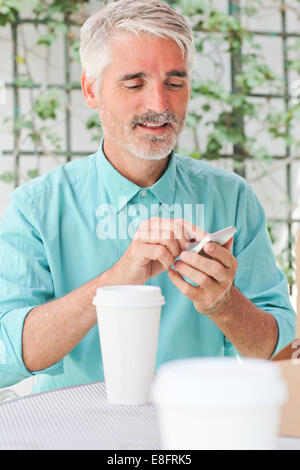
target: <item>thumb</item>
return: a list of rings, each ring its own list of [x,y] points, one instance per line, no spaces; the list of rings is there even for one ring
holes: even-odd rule
[[[225,243],[224,248],[228,249],[230,251],[232,247],[233,243],[233,237],[231,237],[227,243],[226,241],[226,245]]]

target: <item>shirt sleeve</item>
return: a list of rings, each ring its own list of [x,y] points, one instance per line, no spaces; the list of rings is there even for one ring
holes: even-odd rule
[[[241,293],[250,300],[259,308],[273,315],[277,322],[279,335],[276,347],[273,353],[275,355],[295,338],[296,317],[289,298],[287,279],[282,271],[278,266],[276,262],[266,224],[266,219],[264,211],[261,205],[253,191],[246,181],[237,207],[236,220],[237,233],[235,235],[233,253],[238,262],[238,268],[236,274],[234,283]]]
[[[25,366],[22,356],[22,337],[24,321],[29,312],[35,307],[46,303],[53,299],[53,284],[42,239],[34,223],[34,217],[32,211],[24,205],[19,204],[13,193],[10,203],[0,222],[0,351],[0,387],[10,386],[30,376],[43,373],[54,375],[63,373],[63,360],[46,369],[32,373]]]

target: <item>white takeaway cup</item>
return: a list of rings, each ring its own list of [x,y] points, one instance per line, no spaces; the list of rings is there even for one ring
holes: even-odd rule
[[[96,307],[106,389],[107,400],[112,404],[127,405],[138,405],[148,403],[150,399],[150,392],[154,377],[161,311],[161,306],[166,303],[159,287],[143,285],[122,285],[120,286],[107,286],[98,288],[93,303]]]
[[[162,449],[171,450],[180,449],[203,450],[271,450],[276,448],[276,441],[279,429],[281,406],[287,398],[287,388],[278,366],[270,361],[259,359],[247,359],[242,361],[235,358],[197,358],[177,360],[166,363],[158,370],[157,378],[152,388],[151,397],[158,409],[161,444]]]

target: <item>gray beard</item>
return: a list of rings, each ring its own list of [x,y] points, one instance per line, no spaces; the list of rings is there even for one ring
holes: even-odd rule
[[[103,130],[113,142],[137,158],[145,160],[156,161],[162,160],[168,156],[172,152],[174,147],[176,143],[176,136],[174,136],[174,141],[170,144],[164,149],[155,149],[154,145],[152,149],[150,148],[148,152],[139,153],[134,147],[134,146],[129,143],[124,143],[119,141],[109,133],[106,128],[102,125]],[[164,136],[153,136],[149,138],[149,142],[155,144],[155,143],[164,139]]]

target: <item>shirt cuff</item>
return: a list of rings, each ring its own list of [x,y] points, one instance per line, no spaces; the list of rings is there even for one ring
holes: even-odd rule
[[[272,354],[271,358],[273,357],[295,339],[296,331],[294,318],[287,319],[287,315],[291,312],[280,312],[268,311],[275,319],[277,323],[278,329],[278,338],[276,346]]]
[[[63,359],[49,367],[38,371],[32,372],[27,369],[23,361],[22,350],[22,339],[24,322],[29,312],[38,305],[11,310],[0,318],[0,387],[11,386],[31,376],[41,374],[56,375],[64,373],[63,363]]]

